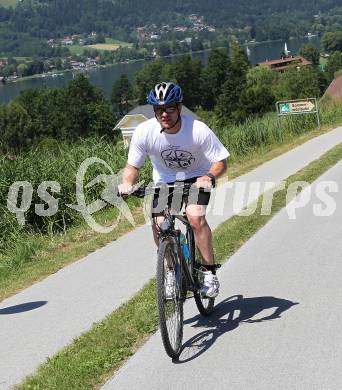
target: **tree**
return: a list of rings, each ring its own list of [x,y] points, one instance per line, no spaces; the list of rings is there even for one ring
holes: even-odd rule
[[[330,52],[338,51],[342,51],[342,31],[338,31],[334,32],[328,32],[324,34],[321,40],[321,43],[325,51]]]
[[[25,73],[26,75],[28,69],[28,65],[24,64],[25,63],[20,63],[17,67],[17,73],[19,77],[21,77],[25,76]]]
[[[90,103],[94,101],[98,101],[103,99],[103,94],[101,90],[97,87],[91,84],[88,78],[81,74],[77,74],[75,78],[69,82],[66,88],[66,93],[68,97],[72,100],[78,101],[84,105]]]
[[[33,141],[38,141],[44,138],[49,137],[64,138],[61,134],[61,129],[64,128],[65,116],[67,112],[63,104],[60,103],[63,95],[63,89],[54,89],[42,88],[40,89],[24,90],[16,100],[26,111],[28,113],[34,128],[34,135],[32,138]]]
[[[206,68],[203,73],[202,104],[203,108],[208,110],[213,109],[217,102],[218,96],[221,94],[223,85],[226,80],[228,68],[229,68],[229,61],[228,54],[226,49],[216,49],[211,50],[208,59],[208,63]]]
[[[13,102],[7,105],[1,105],[0,108],[1,147],[5,151],[14,151],[18,150],[21,146],[28,146],[31,144],[33,135],[33,128],[31,120],[29,114],[20,104]]]
[[[43,73],[44,69],[44,65],[43,61],[36,59],[32,62],[28,63],[27,75],[30,75]]]
[[[192,39],[191,44],[191,50],[194,51],[199,51],[203,50],[203,44],[201,40],[197,38],[196,39]]]
[[[234,41],[231,46],[231,53],[230,57],[231,65],[232,68],[240,78],[245,80],[246,76],[246,74],[251,65],[246,54],[244,49],[236,42]]]
[[[253,114],[260,115],[271,110],[275,102],[275,97],[272,90],[272,84],[276,76],[273,71],[263,67],[256,67],[249,69],[246,78],[247,79],[246,88],[242,92],[239,102],[239,107],[240,117],[245,118]]]
[[[289,70],[283,73],[278,75],[277,79],[275,80],[273,88],[273,92],[277,100],[298,99],[305,98],[320,97],[321,93],[321,88],[320,81],[318,75],[318,70],[313,68],[310,66],[300,68],[300,70],[294,69]]]
[[[108,134],[112,135],[112,130],[117,119],[113,114],[110,104],[104,101],[100,102],[90,103],[87,108],[89,117],[89,134],[94,134],[103,135]]]
[[[81,75],[77,75],[75,79],[70,81],[64,91],[64,95],[61,108],[66,113],[64,123],[66,131],[70,133],[70,139],[82,136],[86,136],[94,133],[94,129],[95,127],[99,135],[106,134],[112,129],[115,119],[113,114],[111,111],[110,103],[104,99],[102,91],[97,87],[93,86],[85,76]],[[98,112],[106,112],[106,114],[101,122],[101,117],[98,116]],[[108,117],[110,111],[111,115],[111,119],[109,122]],[[96,126],[94,126],[94,121],[96,121]]]
[[[171,54],[171,50],[170,45],[166,42],[161,42],[158,46],[158,53],[161,57],[170,55]]]
[[[305,45],[300,49],[299,54],[300,55],[309,61],[311,61],[313,65],[317,66],[318,64],[319,66],[320,55],[319,51],[317,49],[313,44],[309,43]]]
[[[37,142],[47,137],[58,139],[67,139],[74,140],[81,136],[85,137],[95,133],[100,135],[109,134],[115,123],[115,118],[112,112],[110,102],[105,100],[101,91],[92,85],[87,78],[82,75],[78,75],[74,80],[70,81],[66,88],[47,88],[25,91],[18,97],[17,101],[29,115],[34,131],[32,138],[33,142]]]
[[[184,105],[192,109],[200,105],[202,98],[202,88],[201,79],[202,65],[200,59],[193,59],[188,55],[178,58],[174,64],[170,69],[170,78],[180,85],[183,91],[184,96],[183,101]]]
[[[129,100],[131,100],[133,96],[133,90],[128,78],[126,74],[124,74],[113,84],[111,99],[112,103],[118,107],[120,114],[124,114],[128,112],[130,105]]]
[[[159,82],[163,81],[162,78],[163,70],[166,64],[162,61],[153,61],[144,66],[143,69],[136,73],[135,77],[134,88],[134,94],[137,99],[139,104],[146,104],[146,99],[149,91]]]
[[[102,44],[106,42],[105,40],[105,36],[102,34],[97,34],[94,40],[94,43],[97,44]]]
[[[17,65],[17,60],[11,56],[10,55],[7,59],[7,64],[10,65]]]
[[[3,76],[7,77],[14,74],[15,71],[16,73],[17,68],[16,64],[9,64],[11,65],[6,65],[2,68],[1,73]]]
[[[171,43],[171,50],[172,54],[177,54],[182,52],[182,48],[179,42],[175,40],[174,39]]]
[[[234,116],[234,112],[238,110],[240,97],[243,91],[246,87],[246,76],[250,66],[247,55],[241,46],[237,42],[233,42],[231,48],[230,65],[226,76],[226,80],[222,88],[222,92],[217,102],[216,111],[220,119],[224,121],[227,120],[231,120],[239,122],[241,121],[241,115],[239,114]]]
[[[324,70],[328,83],[330,83],[334,78],[335,72],[342,70],[342,53],[337,51],[330,55],[328,59]]]
[[[62,70],[63,68],[63,63],[61,58],[59,57],[57,57],[56,59],[55,57],[54,64],[57,70]]]

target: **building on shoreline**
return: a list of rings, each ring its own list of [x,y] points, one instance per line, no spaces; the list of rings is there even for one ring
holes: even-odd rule
[[[113,129],[114,132],[120,130],[122,134],[125,148],[128,148],[130,144],[131,139],[136,128],[139,124],[144,122],[147,120],[155,117],[154,111],[151,105],[145,104],[147,105],[142,105],[135,108],[127,113],[116,125]],[[198,119],[197,115],[193,112],[183,105],[182,108],[182,114],[190,116],[196,119]]]
[[[301,56],[285,56],[280,59],[278,59],[257,63],[257,66],[265,67],[271,70],[279,72],[284,72],[290,69],[296,68],[298,70],[302,67],[310,65],[312,65],[312,63]]]

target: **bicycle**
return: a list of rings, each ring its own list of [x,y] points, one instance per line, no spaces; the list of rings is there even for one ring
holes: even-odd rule
[[[200,291],[203,280],[202,264],[196,260],[196,251],[194,234],[185,212],[181,215],[171,214],[170,210],[166,207],[164,211],[164,220],[159,227],[159,237],[158,254],[156,276],[156,290],[160,329],[163,343],[166,352],[170,357],[174,359],[178,358],[181,352],[183,333],[183,304],[187,297],[188,290],[192,292],[199,312],[204,316],[208,316],[213,312],[215,298],[210,298],[203,296]],[[186,232],[185,236],[189,251],[188,259],[184,254],[183,246],[181,242],[182,234],[180,229],[176,229],[175,224],[177,218],[186,228]],[[144,197],[150,189],[154,190],[161,187],[141,187],[129,195],[131,196]],[[186,184],[180,188],[185,193],[190,190],[192,184]],[[167,188],[173,188],[175,192],[179,186],[172,185]],[[216,264],[214,268],[219,268],[221,264]],[[174,282],[170,285],[170,279]]]

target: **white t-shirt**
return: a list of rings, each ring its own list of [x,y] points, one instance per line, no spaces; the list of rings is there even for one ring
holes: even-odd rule
[[[213,132],[206,124],[191,117],[181,115],[182,123],[180,130],[175,134],[169,134],[165,132],[160,133],[161,127],[158,121],[154,118],[144,122],[137,126],[134,132],[130,145],[128,159],[128,163],[136,168],[140,168],[148,155],[150,157],[153,167],[153,180],[156,184],[161,183],[173,182],[177,180],[182,180],[205,175],[213,163],[227,158],[230,154]]]

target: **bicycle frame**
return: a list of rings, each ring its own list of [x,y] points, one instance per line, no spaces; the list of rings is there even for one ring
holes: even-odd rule
[[[173,237],[177,246],[177,251],[181,264],[182,269],[187,280],[187,288],[192,291],[198,290],[200,288],[199,283],[195,281],[193,273],[194,268],[197,264],[195,257],[195,244],[194,235],[191,227],[186,215],[171,215],[167,209],[164,212],[164,216],[165,218],[159,228],[160,232],[159,231],[160,236],[159,240],[163,240],[169,237]],[[179,229],[175,229],[175,220],[177,219],[186,226],[186,237],[189,248],[189,255],[190,253],[189,261],[185,261],[180,243],[180,235],[181,231]]]

